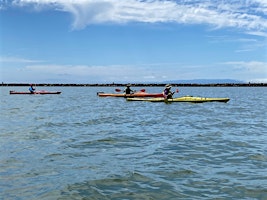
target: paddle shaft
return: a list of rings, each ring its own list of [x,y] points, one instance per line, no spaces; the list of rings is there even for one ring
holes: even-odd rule
[[[121,92],[122,90],[118,88],[116,88],[115,91],[117,92]],[[140,92],[145,92],[146,90],[145,89],[141,89]],[[136,92],[135,90],[134,92]]]

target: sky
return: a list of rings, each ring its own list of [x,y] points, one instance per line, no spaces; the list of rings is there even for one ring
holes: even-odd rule
[[[179,80],[206,79],[232,79],[247,82],[267,82],[267,0],[0,0],[0,81],[6,83],[141,83],[152,83],[165,82],[169,80]]]

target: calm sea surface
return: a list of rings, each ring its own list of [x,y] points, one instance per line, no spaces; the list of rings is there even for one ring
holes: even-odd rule
[[[166,104],[162,103],[138,102],[128,102],[123,98],[103,98],[97,97],[96,93],[101,91],[115,93],[115,87],[58,87],[36,88],[39,90],[62,91],[61,95],[9,95],[9,90],[28,91],[28,87],[1,87],[0,156],[0,199],[17,199],[21,200],[42,199],[74,200],[84,199],[136,199],[140,200],[187,199],[267,199],[267,88],[231,87],[180,87],[177,96],[189,95],[211,97],[228,97],[232,99],[227,103],[205,103],[201,104],[179,103]],[[146,87],[146,92],[160,92],[164,88]],[[132,88],[138,90],[143,88]]]

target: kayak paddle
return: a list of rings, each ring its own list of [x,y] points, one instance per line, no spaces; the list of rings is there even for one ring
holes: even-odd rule
[[[122,90],[118,88],[116,88],[115,91],[117,92],[121,92]],[[145,92],[146,90],[145,89],[141,89],[140,92]]]

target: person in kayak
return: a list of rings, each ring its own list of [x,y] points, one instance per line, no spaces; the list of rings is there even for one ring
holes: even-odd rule
[[[135,92],[130,88],[130,84],[129,84],[127,85],[126,86],[126,87],[124,91],[125,94],[131,94]]]
[[[30,84],[29,92],[30,91],[32,93],[34,93],[35,89],[35,87],[34,89],[32,84]]]
[[[164,91],[163,92],[164,99],[171,99],[173,95],[175,92],[171,92],[171,85],[169,84],[168,83],[165,87]]]

